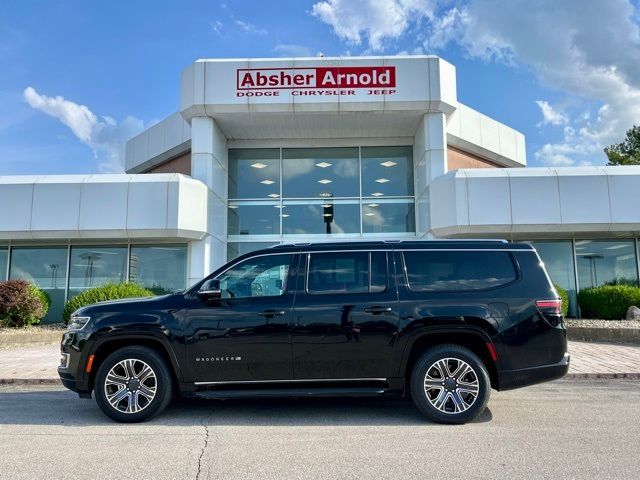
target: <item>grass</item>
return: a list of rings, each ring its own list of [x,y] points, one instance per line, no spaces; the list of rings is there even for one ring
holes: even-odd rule
[[[50,345],[58,344],[61,341],[62,333],[66,327],[61,324],[57,325],[34,326],[21,328],[0,328],[0,349],[4,349]]]

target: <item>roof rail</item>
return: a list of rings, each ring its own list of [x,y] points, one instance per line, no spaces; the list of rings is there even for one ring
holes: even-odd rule
[[[304,246],[321,245],[331,243],[356,243],[361,242],[387,244],[400,244],[404,242],[470,242],[503,243],[503,244],[510,243],[505,239],[470,238],[446,238],[420,239],[396,239],[382,240],[361,238],[355,239],[343,239],[338,238],[334,239],[331,239],[319,241],[297,242],[291,242],[275,244],[266,248],[274,248],[290,246]]]

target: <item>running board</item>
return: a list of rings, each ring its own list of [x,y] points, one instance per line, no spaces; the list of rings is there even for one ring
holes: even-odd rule
[[[355,387],[353,388],[293,388],[271,389],[213,390],[193,392],[193,396],[201,398],[214,399],[266,398],[295,397],[359,397],[378,396],[389,392],[389,390],[377,387]]]

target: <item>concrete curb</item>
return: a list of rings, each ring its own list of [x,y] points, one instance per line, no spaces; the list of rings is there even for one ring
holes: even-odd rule
[[[63,386],[59,378],[50,378],[30,379],[10,378],[6,379],[0,378],[0,385],[58,385]]]
[[[582,379],[617,379],[636,380],[640,380],[640,373],[568,373],[563,379],[573,380]]]
[[[567,327],[568,340],[573,341],[601,342],[614,343],[640,344],[640,329],[636,328],[609,328],[587,327]]]

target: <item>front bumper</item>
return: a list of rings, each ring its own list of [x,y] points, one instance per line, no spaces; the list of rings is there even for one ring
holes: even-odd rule
[[[85,368],[88,352],[91,348],[91,343],[87,341],[88,332],[72,332],[67,331],[63,335],[61,343],[61,360],[57,370],[62,384],[68,389],[72,391],[77,392],[79,396],[85,398],[90,397],[89,375],[85,374]]]
[[[518,388],[536,384],[561,378],[568,373],[570,362],[570,354],[567,352],[560,361],[554,364],[545,365],[522,369],[505,371],[498,371],[498,390],[506,390]]]

